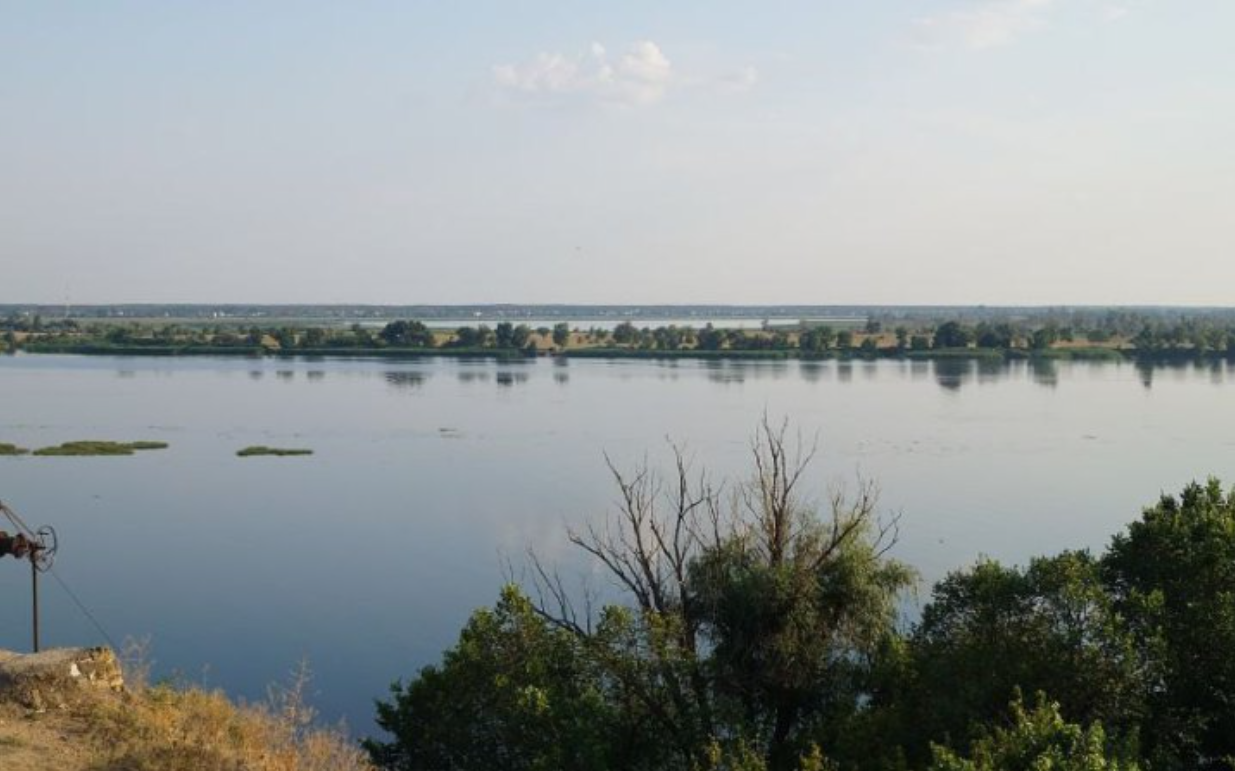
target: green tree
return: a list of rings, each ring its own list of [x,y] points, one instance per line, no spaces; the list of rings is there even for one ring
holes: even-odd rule
[[[1065,721],[1057,704],[1047,702],[1044,696],[1039,695],[1037,706],[1027,710],[1019,698],[1011,704],[1012,722],[1010,728],[997,727],[972,743],[967,759],[944,747],[936,747],[929,771],[1138,771],[1137,761],[1127,758],[1128,752],[1108,748],[1106,735],[1100,723],[1096,723],[1087,728]]]
[[[452,769],[459,771],[526,771],[558,769],[600,769],[616,767],[642,752],[638,743],[630,743],[635,726],[621,725],[606,698],[606,682],[587,657],[580,637],[548,622],[518,589],[507,586],[495,607],[474,612],[455,647],[446,652],[441,665],[423,668],[413,682],[393,684],[390,700],[377,703],[377,724],[392,735],[390,742],[370,738],[363,743],[374,761],[382,768],[395,770]]]
[[[813,353],[822,352],[830,348],[834,341],[836,335],[829,326],[810,326],[803,330],[799,336],[799,348],[803,351]]]
[[[497,324],[494,330],[495,347],[499,348],[508,348],[513,347],[514,327],[512,323],[503,321]]]
[[[304,335],[300,342],[303,347],[308,347],[313,348],[320,347],[325,344],[327,337],[325,329],[316,327],[312,327],[304,330]]]
[[[1060,340],[1060,333],[1058,327],[1053,324],[1049,324],[1036,330],[1031,334],[1030,344],[1033,349],[1038,350],[1042,350],[1049,349]]]
[[[812,451],[787,444],[784,429],[763,423],[752,446],[755,472],[732,503],[675,449],[673,474],[665,481],[645,466],[625,475],[612,466],[620,504],[608,523],[569,534],[570,540],[592,556],[626,592],[626,601],[591,612],[579,610],[554,574],[534,558],[535,602],[508,588],[495,610],[478,612],[440,666],[427,668],[379,707],[379,722],[394,738],[367,744],[374,761],[389,769],[701,769],[823,769],[817,741],[838,718],[862,709],[864,675],[875,649],[894,636],[898,593],[912,580],[907,568],[886,558],[892,524],[879,525],[873,488],[865,484],[855,496],[832,495],[830,511],[816,511],[801,491]]]
[[[1142,662],[1133,640],[1102,582],[1098,561],[1085,552],[1067,552],[1055,557],[1033,559],[1027,569],[1009,568],[987,559],[967,570],[952,573],[937,584],[910,641],[913,685],[902,693],[900,708],[918,716],[912,723],[916,737],[903,737],[911,756],[921,756],[927,741],[971,741],[973,725],[993,723],[1005,716],[1006,706],[1017,690],[1045,691],[1060,701],[1069,717],[1085,722],[1101,721],[1130,733],[1143,715],[1140,697]]]
[[[656,347],[662,350],[677,350],[681,348],[685,341],[685,333],[683,329],[673,325],[665,327],[657,327],[653,332],[653,337]]]
[[[456,329],[454,339],[451,343],[452,347],[471,348],[483,347],[486,343],[486,338],[481,329],[466,326]]]
[[[625,321],[618,324],[614,329],[612,335],[614,342],[620,345],[627,345],[636,342],[638,338],[638,330],[630,321]]]
[[[422,322],[398,320],[385,325],[379,333],[379,337],[388,345],[396,347],[432,347],[436,344],[432,330]]]
[[[953,348],[967,348],[972,339],[972,333],[957,321],[947,321],[936,327],[933,337],[933,347],[938,349]]]
[[[124,325],[117,325],[108,329],[104,337],[107,342],[118,345],[130,344],[134,340],[134,331],[131,327]]]
[[[561,322],[554,325],[552,332],[553,344],[559,348],[565,348],[569,342],[570,338],[570,328],[568,323]]]
[[[996,324],[990,324],[983,322],[978,325],[975,330],[975,339],[978,347],[1000,349],[1007,349],[1013,346],[1015,334],[1011,325],[1006,323]]]
[[[711,323],[708,323],[696,336],[697,341],[696,345],[701,350],[720,350],[723,346],[727,337],[723,331],[715,329]]]
[[[1178,497],[1165,496],[1113,540],[1102,566],[1117,609],[1127,618],[1149,663],[1145,685],[1150,709],[1143,733],[1147,752],[1158,761],[1154,767],[1229,768],[1227,759],[1235,758],[1235,655],[1235,549],[1235,495],[1225,493],[1217,479],[1204,484],[1189,484]]]
[[[1133,346],[1138,353],[1153,353],[1161,349],[1164,344],[1162,337],[1158,330],[1153,326],[1149,324],[1145,324],[1137,334],[1131,340]]]
[[[509,343],[507,347],[523,349],[528,347],[531,340],[532,330],[527,324],[521,324],[514,327],[510,332]]]
[[[634,692],[652,694],[645,708],[678,750],[680,764],[704,763],[708,745],[718,737],[739,739],[759,753],[770,769],[791,769],[815,741],[822,726],[860,708],[865,671],[875,650],[894,634],[897,596],[913,579],[907,567],[885,557],[895,523],[880,522],[874,488],[864,484],[854,496],[832,495],[830,510],[822,512],[807,504],[801,489],[814,449],[788,443],[784,428],[763,422],[752,445],[753,475],[739,490],[735,508],[729,509],[704,475],[696,484],[680,452],[675,453],[674,480],[666,486],[645,467],[628,476],[614,471],[623,504],[609,525],[571,536],[573,541],[597,559],[630,594],[638,613],[632,639],[622,651],[608,651],[607,660],[620,663],[613,676],[635,681]]]

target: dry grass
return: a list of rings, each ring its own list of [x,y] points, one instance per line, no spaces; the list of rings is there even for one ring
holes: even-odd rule
[[[128,691],[126,698],[94,711],[93,733],[109,749],[103,764],[90,771],[166,771],[187,769],[213,771],[356,771],[372,769],[366,756],[348,736],[345,726],[323,727],[317,724],[317,712],[308,702],[311,674],[307,661],[302,661],[290,674],[287,682],[269,687],[265,702],[254,704],[236,704],[221,691],[189,684],[149,686],[151,663],[149,638],[126,641],[121,657]]]
[[[14,704],[0,704],[0,767],[6,771],[32,771],[53,768],[63,771],[373,771],[366,756],[341,727],[321,727],[307,699],[310,677],[307,665],[298,666],[285,684],[270,688],[267,699],[257,704],[237,704],[220,691],[187,684],[148,685],[149,663],[147,642],[129,642],[122,654],[127,688],[123,694],[100,693],[66,711],[18,712]]]
[[[98,748],[92,771],[171,771],[179,769],[209,771],[348,771],[370,768],[363,754],[348,738],[342,728],[315,727],[315,713],[304,701],[307,671],[303,669],[290,686],[273,690],[269,701],[253,705],[236,705],[221,692],[195,687],[160,685],[99,705],[89,715],[90,743]]]

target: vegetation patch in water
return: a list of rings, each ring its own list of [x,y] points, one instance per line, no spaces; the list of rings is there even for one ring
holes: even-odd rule
[[[240,457],[267,456],[304,456],[313,454],[313,450],[304,448],[279,448],[264,446],[250,446],[239,450],[236,454]]]
[[[169,446],[166,442],[152,441],[119,442],[95,440],[79,440],[62,443],[61,445],[46,447],[36,450],[33,454],[37,456],[117,456],[132,455],[137,451],[165,449]]]
[[[167,442],[144,440],[127,443],[131,449],[137,451],[152,450],[167,449],[169,445]]]
[[[0,456],[15,456],[28,454],[29,450],[10,443],[6,443],[0,442]]]

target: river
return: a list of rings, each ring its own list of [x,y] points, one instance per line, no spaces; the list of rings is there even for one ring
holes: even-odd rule
[[[819,442],[811,494],[862,475],[879,482],[884,510],[902,514],[897,556],[919,568],[925,584],[984,555],[1012,562],[1067,548],[1098,548],[1160,494],[1212,474],[1235,482],[1235,368],[1225,363],[1153,369],[1112,363],[571,360],[299,360],[131,358],[20,355],[0,357],[0,441],[33,448],[75,439],[162,440],[171,448],[118,458],[0,457],[0,498],[33,525],[54,524],[62,542],[55,569],[113,639],[150,636],[157,675],[181,675],[255,699],[305,657],[313,668],[315,701],[327,718],[346,717],[358,734],[372,731],[372,702],[390,682],[436,660],[475,607],[492,603],[509,564],[517,572],[530,545],[574,579],[600,581],[565,543],[564,528],[603,516],[615,497],[603,454],[623,467],[666,461],[666,437],[678,440],[718,477],[746,474],[750,435],[764,411]],[[44,646],[101,643],[104,638],[50,575],[41,579]],[[0,593],[6,608],[0,647],[24,649],[29,645],[29,570],[5,559],[0,562]],[[253,444],[313,448],[311,457],[237,458],[235,450]]]

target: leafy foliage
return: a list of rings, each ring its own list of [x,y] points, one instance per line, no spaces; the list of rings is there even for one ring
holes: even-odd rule
[[[509,588],[493,611],[478,611],[440,668],[427,668],[408,687],[396,684],[393,701],[378,706],[379,724],[396,736],[394,743],[369,743],[375,761],[389,768],[746,768],[793,769],[813,750],[816,731],[834,715],[860,710],[863,677],[880,645],[894,636],[898,594],[911,582],[911,571],[884,555],[893,540],[894,523],[878,520],[874,487],[864,484],[854,498],[836,493],[826,514],[805,503],[799,490],[812,450],[786,442],[785,429],[764,423],[751,449],[756,471],[729,506],[704,474],[694,478],[681,451],[675,452],[675,475],[668,485],[645,466],[627,475],[612,468],[622,503],[608,525],[570,534],[628,593],[630,604],[604,607],[595,616],[577,610],[558,579],[536,561],[540,597],[533,605]]]
[[[1114,540],[1102,565],[1118,611],[1126,615],[1149,664],[1144,684],[1152,716],[1144,728],[1145,741],[1160,766],[1226,769],[1235,755],[1235,642],[1235,495],[1224,493],[1220,483],[1211,479],[1206,485],[1190,484],[1178,497],[1166,496]]]
[[[1069,716],[1087,723],[1099,720],[1125,728],[1142,716],[1139,690],[1141,662],[1136,646],[1100,580],[1098,563],[1085,552],[1068,552],[1055,557],[1034,559],[1027,569],[1008,568],[987,559],[938,583],[911,640],[915,688],[906,706],[920,714],[918,748],[927,739],[969,741],[983,725],[1005,718],[1007,702],[1018,689],[1048,693],[1065,707]]]
[[[1028,711],[1019,698],[1011,704],[1012,724],[1010,728],[996,728],[973,743],[967,759],[943,747],[936,747],[930,771],[1138,771],[1137,763],[1109,750],[1105,733],[1099,723],[1086,728],[1064,721],[1057,703],[1048,703],[1040,694],[1037,705]]]
[[[378,704],[377,723],[395,736],[391,742],[368,740],[365,744],[377,764],[392,769],[516,770],[523,769],[608,768],[617,756],[641,753],[639,745],[625,743],[632,727],[621,725],[620,716],[608,701],[606,679],[586,654],[581,639],[547,622],[517,588],[507,586],[495,608],[474,613],[455,647],[446,654],[440,667],[426,667],[412,683],[392,686],[392,702]]]
[[[1104,555],[1070,551],[1013,568],[985,559],[938,582],[914,627],[902,630],[897,613],[914,573],[888,556],[897,522],[878,516],[876,488],[863,483],[853,495],[834,493],[823,507],[808,503],[802,484],[813,450],[764,420],[752,445],[753,474],[724,494],[675,447],[672,473],[663,478],[645,465],[624,473],[611,465],[620,503],[610,519],[569,535],[625,593],[624,603],[579,608],[556,574],[533,557],[530,593],[509,586],[493,610],[478,610],[442,663],[392,687],[392,700],[378,705],[378,721],[394,738],[365,744],[375,762],[388,769],[665,769],[685,771],[1120,771],[1230,768],[1235,751],[1235,515],[1235,498],[1215,481],[1187,486],[1179,497],[1165,496],[1113,541]],[[1039,694],[1032,709],[1020,700],[1022,690]]]

